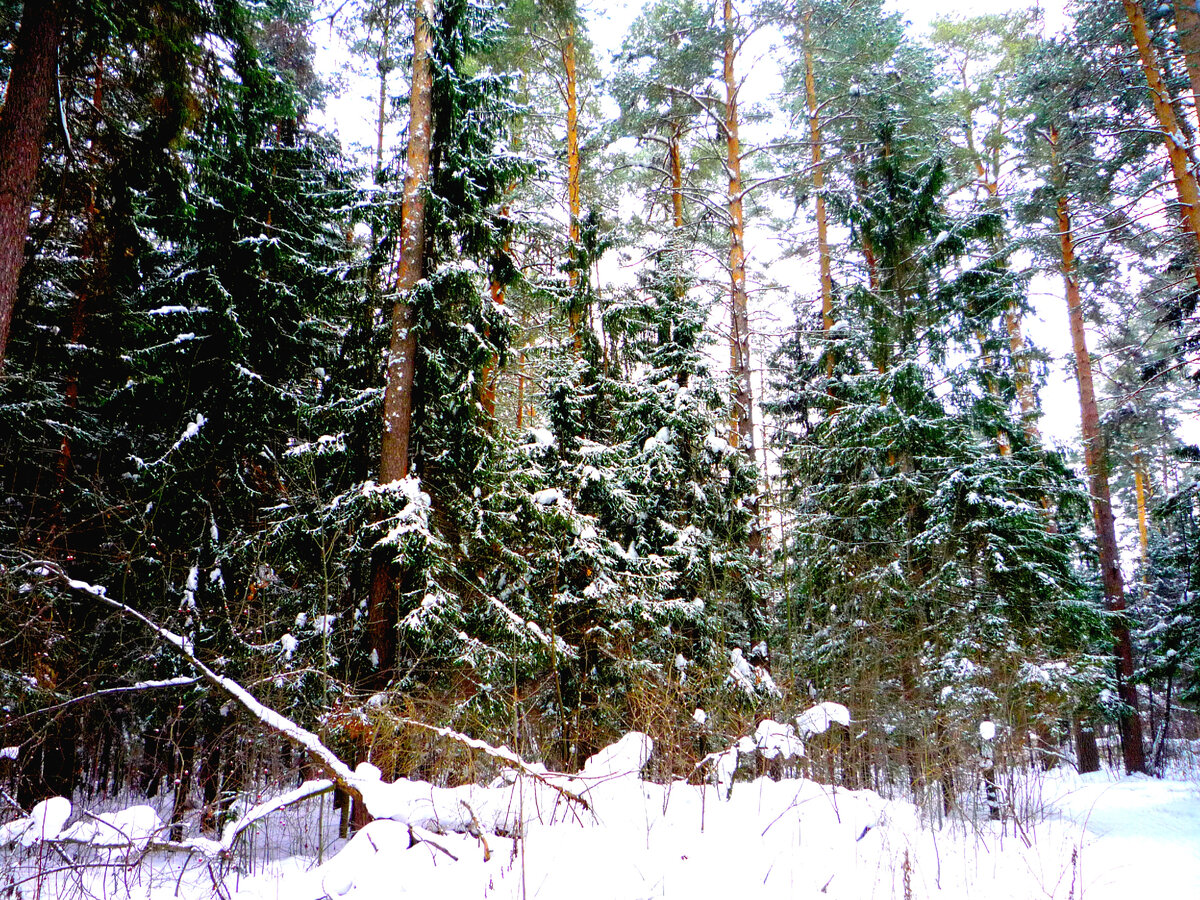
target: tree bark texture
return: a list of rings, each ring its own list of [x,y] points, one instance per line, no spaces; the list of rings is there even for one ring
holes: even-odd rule
[[[811,148],[812,179],[815,198],[815,208],[818,242],[818,257],[821,289],[822,327],[825,332],[832,330],[832,283],[830,249],[828,237],[828,220],[824,193],[825,177],[819,109],[815,85],[814,64],[809,28],[811,9],[804,19],[802,40],[804,47],[806,100]],[[828,374],[832,376],[832,356],[828,363]]]
[[[1121,741],[1125,768],[1129,773],[1145,771],[1142,729],[1133,677],[1133,662],[1130,635],[1124,618],[1125,602],[1110,494],[1106,448],[1094,389],[1091,359],[1087,348],[1080,291],[1076,271],[1074,243],[1068,199],[1065,193],[1059,196],[1057,211],[1061,258],[1060,265],[1066,288],[1070,327],[1074,351],[1081,412],[1081,428],[1090,488],[1106,606],[1112,616],[1112,630],[1115,646],[1118,695],[1128,709],[1120,718]]]
[[[1200,287],[1200,187],[1189,164],[1187,144],[1171,103],[1171,96],[1160,71],[1141,4],[1135,0],[1121,0],[1132,29],[1140,60],[1149,88],[1154,109],[1164,137],[1180,207],[1181,223],[1184,230],[1190,237],[1190,251],[1193,257],[1193,274]]]
[[[674,126],[671,132],[668,144],[668,161],[671,178],[671,188],[673,219],[673,225],[676,230],[682,228],[684,223],[684,206],[681,141],[682,137],[680,127]]]
[[[0,372],[4,363],[21,270],[23,266],[30,214],[42,153],[49,108],[55,91],[57,55],[61,26],[59,0],[25,0],[3,109],[0,113]]]
[[[567,25],[567,35],[561,51],[566,97],[567,131],[566,135],[567,143],[569,236],[572,248],[576,248],[580,239],[581,198],[580,191],[580,162],[578,138],[578,114],[576,48],[576,32],[574,20],[568,20]],[[579,281],[579,273],[576,268],[577,259],[571,258],[572,266],[568,274],[570,292],[569,327],[576,354],[582,352],[582,328],[583,310],[576,295]]]
[[[417,346],[413,327],[415,323],[412,291],[424,274],[425,206],[430,170],[432,139],[432,71],[431,67],[433,0],[418,0],[415,7],[413,71],[410,96],[410,124],[400,232],[400,255],[397,268],[396,291],[385,381],[383,427],[379,481],[384,485],[405,478],[409,473],[409,459]],[[394,598],[396,575],[393,561],[378,557],[373,563],[367,628],[369,644],[379,671],[384,674],[394,665],[396,613]]]
[[[736,53],[735,19],[732,0],[724,0],[724,15],[725,37],[723,74],[726,89],[725,132],[727,148],[726,166],[728,177],[728,212],[730,220],[730,242],[729,265],[731,284],[731,374],[734,387],[730,441],[735,446],[741,446],[752,462],[755,457],[753,436],[750,349],[744,242],[744,222],[738,108],[738,87],[734,68]]]
[[[1143,565],[1148,565],[1148,531],[1146,497],[1146,477],[1144,459],[1140,452],[1135,455],[1134,466],[1136,498],[1138,518],[1139,542],[1142,557]]]
[[[1193,102],[1200,105],[1200,12],[1197,8],[1196,0],[1174,0],[1174,6],[1177,38],[1183,54],[1193,96]]]

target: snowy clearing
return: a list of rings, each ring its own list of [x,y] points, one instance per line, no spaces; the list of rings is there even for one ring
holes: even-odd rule
[[[728,798],[714,786],[644,782],[636,772],[650,747],[645,737],[632,735],[595,756],[577,777],[551,776],[587,800],[588,809],[514,771],[489,787],[440,788],[414,781],[404,784],[408,803],[345,841],[336,840],[337,821],[323,801],[273,810],[247,831],[247,843],[224,869],[195,853],[151,851],[130,867],[100,845],[37,844],[9,850],[0,867],[0,879],[13,897],[204,898],[221,895],[244,900],[401,897],[560,898],[830,897],[835,898],[942,897],[1122,900],[1131,896],[1189,897],[1200,883],[1200,785],[1192,782],[1057,771],[1027,784],[1029,812],[1021,821],[988,822],[985,816],[955,815],[938,824],[922,820],[913,804],[799,779],[739,781]],[[441,833],[440,825],[477,816],[486,823],[465,833]],[[491,824],[508,823],[508,833],[489,833]]]

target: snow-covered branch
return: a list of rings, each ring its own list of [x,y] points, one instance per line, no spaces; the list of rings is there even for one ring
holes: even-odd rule
[[[411,719],[407,719],[402,722],[407,725],[429,731],[508,764],[525,775],[549,787],[571,802],[577,803],[586,809],[590,809],[588,802],[580,795],[568,789],[559,782],[560,776],[556,777],[543,767],[536,766],[525,761],[505,746],[497,747],[448,728],[434,726]]]
[[[317,735],[259,701],[239,683],[216,672],[197,657],[191,642],[157,623],[139,611],[107,596],[105,587],[70,578],[56,563],[37,563],[42,574],[58,578],[70,588],[88,594],[101,603],[135,619],[171,646],[210,684],[228,694],[259,721],[311,755],[325,770],[332,780],[310,782],[251,811],[247,816],[227,827],[220,841],[191,842],[176,849],[194,849],[210,855],[226,852],[241,831],[276,809],[328,790],[334,783],[361,799],[372,816],[425,827],[467,832],[478,827],[479,818],[473,813],[464,817],[461,813],[461,801],[468,798],[446,790],[446,803],[438,804],[415,783],[402,779],[392,783],[383,782],[378,768],[362,762],[353,770],[323,743]],[[506,747],[497,747],[455,731],[409,719],[405,724],[427,730],[496,759],[551,791],[552,795],[590,810],[589,802],[564,784],[566,777],[550,773],[543,767],[530,764]],[[494,814],[485,818],[495,831],[510,832],[524,826],[523,818],[513,821],[510,801],[497,805]]]

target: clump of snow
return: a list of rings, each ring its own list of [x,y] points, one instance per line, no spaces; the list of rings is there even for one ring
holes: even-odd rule
[[[354,770],[356,777],[370,781],[377,782],[382,780],[382,773],[380,769],[371,763],[365,761],[359,763]]]
[[[731,664],[725,684],[740,690],[749,696],[754,697],[760,694],[777,698],[782,697],[782,693],[770,674],[764,666],[751,664],[745,657],[740,647],[736,647],[730,652]]]
[[[780,723],[770,719],[765,719],[760,722],[755,731],[754,739],[757,752],[766,759],[777,759],[790,760],[803,757],[805,753],[804,744],[798,737],[793,725]]]
[[[701,708],[697,708],[694,712],[692,717],[693,721],[697,726],[702,727],[707,723],[708,717],[707,713]]]
[[[980,738],[984,741],[993,741],[996,735],[996,727],[995,723],[989,720],[985,720],[979,723],[979,732]]]
[[[638,776],[652,754],[654,743],[650,737],[640,732],[629,732],[617,742],[606,747],[587,760],[581,774],[583,778],[596,778],[629,775]]]
[[[117,812],[105,814],[91,814],[77,822],[60,835],[60,840],[110,848],[125,847],[141,850],[164,829],[164,824],[154,807],[146,805],[137,805]]]
[[[548,488],[540,490],[533,494],[533,501],[539,505],[546,506],[556,506],[562,498],[562,492],[556,488]]]
[[[826,701],[815,706],[798,715],[795,720],[798,733],[805,738],[824,733],[835,723],[849,729],[851,719],[849,711],[843,704]]]
[[[29,848],[41,841],[52,841],[59,837],[72,811],[71,801],[64,797],[52,797],[38,803],[27,816],[0,827],[0,847],[5,847],[13,843],[18,843],[24,848]]]
[[[733,452],[732,446],[723,438],[718,435],[714,432],[710,432],[705,438],[705,447],[716,456],[722,456]]]
[[[18,759],[19,753],[19,746],[12,746],[0,748],[0,759],[10,759],[14,760]]]
[[[297,638],[290,633],[286,633],[280,639],[280,644],[284,652],[285,659],[290,661],[294,655],[299,643]]]
[[[541,448],[552,448],[557,444],[554,436],[549,430],[539,427],[530,429],[527,433],[529,439],[528,443]]]

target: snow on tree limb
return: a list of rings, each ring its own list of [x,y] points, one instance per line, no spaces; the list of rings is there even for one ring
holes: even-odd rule
[[[99,690],[72,698],[57,704],[39,708],[14,719],[8,720],[6,724],[10,727],[16,723],[30,717],[50,713],[89,700],[111,695],[137,692],[155,689],[186,686],[198,683],[201,679],[197,677],[181,677],[159,680],[147,680],[130,685],[118,686]]]
[[[361,781],[349,767],[321,741],[317,735],[263,704],[235,680],[220,675],[197,658],[191,641],[163,627],[132,607],[108,597],[104,587],[68,577],[62,569],[53,563],[43,562],[40,567],[62,579],[70,588],[90,594],[100,602],[126,615],[132,616],[165,641],[173,646],[205,680],[224,691],[236,700],[258,720],[308,752],[331,774],[336,782],[356,795],[361,795]]]
[[[448,728],[435,726],[412,719],[404,719],[403,724],[429,731],[510,765],[525,775],[549,787],[571,802],[578,803],[585,809],[591,810],[589,804],[583,797],[560,784],[554,775],[543,768],[532,765],[504,746],[497,747]]]
[[[89,594],[98,601],[123,614],[135,618],[172,647],[207,681],[232,697],[256,719],[308,753],[325,769],[331,781],[362,800],[373,817],[392,819],[419,826],[428,820],[441,828],[465,832],[479,825],[474,813],[465,818],[446,809],[431,808],[431,796],[418,796],[413,783],[404,778],[392,783],[382,782],[378,768],[362,762],[354,771],[315,734],[266,705],[235,680],[221,675],[197,658],[192,642],[160,625],[132,607],[108,597],[105,587],[70,578],[56,563],[35,562],[39,574],[56,577],[72,589]],[[451,730],[408,719],[403,724],[424,729],[501,761],[569,802],[590,810],[589,802],[563,784],[564,777],[528,763],[506,747],[498,747]],[[193,841],[174,849],[194,849],[207,854],[225,852],[242,830],[277,809],[330,789],[331,783],[323,780],[308,783],[251,811],[247,816],[227,827],[221,841]],[[506,813],[495,816],[493,830],[504,831],[523,826]],[[449,806],[456,807],[460,799],[456,794]]]

